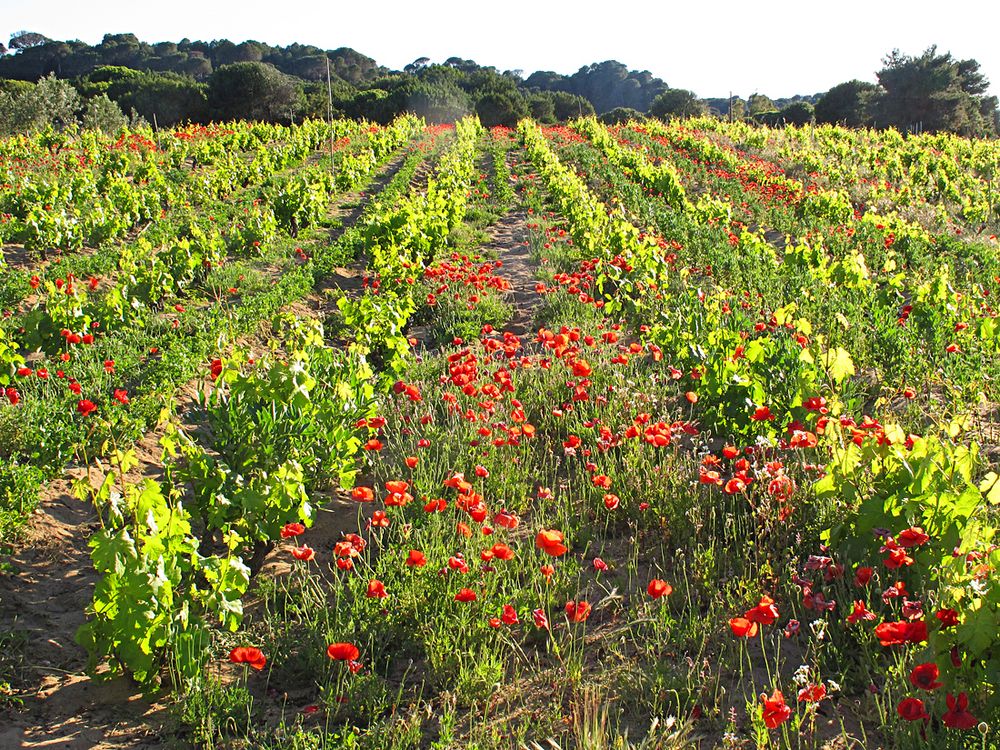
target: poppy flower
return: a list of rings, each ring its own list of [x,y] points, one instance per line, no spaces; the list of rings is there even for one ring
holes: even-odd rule
[[[779,615],[773,599],[764,594],[756,606],[745,613],[745,617],[753,622],[765,625],[769,625],[773,624]]]
[[[941,622],[941,628],[946,628],[956,626],[959,624],[959,618],[958,613],[956,610],[948,608],[938,609],[934,616]]]
[[[426,565],[426,556],[420,551],[411,549],[408,554],[405,564],[409,567],[422,567]]]
[[[751,638],[756,636],[759,630],[758,623],[751,621],[744,617],[734,617],[729,620],[730,629],[736,637],[746,637]]]
[[[366,597],[371,598],[386,598],[388,595],[383,582],[377,579],[372,579],[368,584],[366,592]]]
[[[473,590],[466,588],[461,588],[454,598],[457,601],[465,603],[475,601],[477,598],[477,594]]]
[[[609,510],[614,510],[618,508],[620,503],[620,499],[617,495],[610,493],[603,495],[603,500],[605,507]]]
[[[266,658],[260,649],[255,647],[237,647],[232,649],[229,655],[229,661],[232,663],[246,663],[252,668],[258,671],[262,670],[266,664]]]
[[[930,718],[925,709],[923,701],[917,698],[907,697],[899,702],[897,706],[897,713],[903,719],[908,721],[927,720]]]
[[[360,653],[357,647],[350,643],[341,643],[330,644],[327,649],[327,654],[330,659],[341,661],[355,661],[359,658]]]
[[[288,523],[281,529],[280,536],[284,539],[295,537],[305,532],[305,527],[300,523]]]
[[[867,609],[865,602],[862,600],[855,600],[853,604],[853,611],[847,618],[848,623],[855,624],[862,620],[870,621],[876,619],[876,615]]]
[[[534,623],[537,628],[548,629],[549,625],[546,615],[543,609],[540,608],[533,610],[532,614]]]
[[[374,500],[374,492],[371,487],[363,486],[353,487],[351,494],[352,499],[358,502],[370,502]]]
[[[760,699],[763,704],[763,720],[768,729],[775,729],[790,718],[791,714],[791,709],[785,702],[784,696],[780,690],[775,689],[770,697],[762,693]]]
[[[210,376],[213,381],[217,380],[222,373],[223,369],[223,364],[221,359],[215,359],[211,362],[210,371]]]
[[[540,571],[547,581],[553,576],[555,571],[553,565],[545,564],[540,567]]]
[[[666,582],[660,579],[652,579],[648,585],[647,590],[648,595],[654,599],[658,599],[664,596],[667,596],[672,593],[672,586]]]
[[[896,541],[899,546],[905,548],[911,548],[916,546],[920,546],[928,542],[930,538],[920,527],[910,527],[902,532],[896,537]]]
[[[20,399],[20,395],[16,389],[12,387],[7,387],[5,391],[5,395],[11,405],[15,406],[19,403]]]
[[[823,684],[810,684],[800,690],[797,696],[798,702],[816,703],[824,699],[827,693],[826,688]]]
[[[873,568],[869,567],[858,567],[855,572],[855,583],[860,587],[864,587],[868,585],[873,575]]]
[[[589,602],[582,600],[577,602],[573,601],[568,601],[565,606],[565,611],[570,622],[579,623],[586,621],[589,617],[592,608]]]
[[[978,721],[971,713],[967,711],[968,703],[968,697],[965,692],[961,692],[956,699],[951,693],[947,693],[946,700],[948,710],[942,717],[942,722],[950,728],[966,730],[976,727]]]
[[[127,391],[124,389],[115,389],[113,392],[113,398],[117,401],[123,405],[128,405],[130,401]]]
[[[404,462],[407,467],[412,470],[417,466],[419,459],[413,456],[404,458]]]
[[[376,452],[381,450],[383,446],[380,440],[373,438],[370,439],[362,446],[364,450]]]
[[[501,618],[502,622],[508,625],[518,624],[519,620],[515,610],[513,606],[508,604],[503,605]]]
[[[568,547],[564,543],[564,538],[562,533],[557,530],[552,530],[542,529],[536,536],[536,547],[540,549],[550,556],[554,557],[558,557],[564,554],[568,551]]]
[[[388,528],[390,524],[390,520],[384,511],[378,510],[373,513],[369,524],[374,528]]]
[[[508,545],[501,543],[496,543],[491,549],[492,555],[497,559],[506,561],[515,558],[515,553]]]
[[[902,621],[892,621],[880,623],[875,629],[875,634],[879,639],[881,646],[886,647],[911,643],[920,643],[927,640],[927,625],[924,620],[914,622]]]
[[[315,557],[315,551],[307,545],[300,547],[294,547],[291,549],[291,553],[294,558],[301,561],[312,561]]]
[[[593,560],[592,564],[595,571],[606,571],[609,569],[607,564],[601,557],[597,557]]]
[[[98,409],[97,407],[92,401],[85,399],[78,401],[77,410],[82,416],[86,417],[88,416]]]
[[[939,669],[936,663],[929,662],[917,665],[910,673],[909,677],[911,684],[918,688],[923,690],[932,691],[942,687],[943,683],[937,681],[939,676]]]

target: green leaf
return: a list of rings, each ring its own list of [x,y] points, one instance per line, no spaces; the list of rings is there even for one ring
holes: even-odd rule
[[[854,364],[848,352],[842,348],[838,347],[824,352],[821,357],[822,364],[828,372],[833,381],[838,383],[855,374],[855,369]]]

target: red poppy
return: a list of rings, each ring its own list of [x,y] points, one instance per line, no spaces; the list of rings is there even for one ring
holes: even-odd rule
[[[564,538],[562,533],[557,530],[552,530],[542,529],[536,536],[536,547],[540,549],[550,556],[554,557],[558,557],[564,554],[568,551],[568,547],[564,543]]]
[[[586,621],[589,617],[592,608],[589,602],[582,600],[577,602],[573,601],[568,601],[565,606],[565,611],[570,622],[579,623]]]
[[[791,709],[785,702],[784,696],[780,690],[775,689],[769,699],[765,694],[761,694],[760,700],[763,704],[763,718],[766,726],[770,729],[775,729],[790,718],[791,714]]]
[[[386,598],[388,595],[383,582],[377,579],[372,579],[368,584],[366,592],[366,597],[371,598]]]
[[[222,373],[223,369],[223,364],[221,359],[214,359],[211,364],[210,371],[210,376],[213,381],[217,380]]]
[[[920,643],[927,640],[927,626],[925,621],[921,620],[915,622],[901,621],[894,621],[880,623],[875,629],[875,634],[879,639],[881,645],[885,647],[910,643]]]
[[[800,690],[797,696],[798,702],[815,703],[824,699],[827,693],[826,688],[823,684],[810,684]]]
[[[935,613],[935,617],[941,622],[941,627],[946,628],[956,626],[959,624],[959,618],[958,613],[956,610],[948,608],[942,608]]]
[[[327,651],[328,657],[334,660],[343,661],[355,661],[359,658],[360,653],[357,647],[350,643],[333,643],[328,646]]]
[[[351,494],[352,499],[358,502],[370,502],[374,500],[374,492],[371,487],[363,486],[353,487]]]
[[[491,549],[492,556],[497,559],[506,561],[515,558],[515,552],[505,544],[501,543],[496,543]]]
[[[454,598],[457,601],[465,603],[475,601],[477,598],[477,594],[473,590],[466,588],[461,588]]]
[[[749,610],[745,614],[746,618],[753,622],[765,625],[769,625],[773,624],[779,615],[773,599],[763,594],[757,606]]]
[[[113,398],[123,405],[128,405],[130,401],[127,391],[124,389],[115,389],[113,392]]]
[[[936,663],[929,662],[917,665],[910,673],[909,677],[911,684],[920,689],[930,691],[935,690],[942,687],[943,683],[937,681],[939,676],[939,669]]]
[[[86,417],[88,416],[97,410],[97,406],[92,401],[85,399],[78,401],[77,410],[82,416]]]
[[[540,567],[540,571],[544,577],[548,580],[553,576],[555,571],[553,565],[545,564]]]
[[[759,628],[757,622],[752,622],[748,619],[744,617],[734,617],[729,620],[730,627],[734,635],[738,637],[747,637],[751,638],[757,635]]]
[[[373,513],[369,524],[374,528],[388,528],[390,524],[390,520],[384,511],[378,510]]]
[[[909,548],[917,546],[921,546],[929,541],[930,537],[919,527],[911,527],[902,532],[895,538],[900,547]]]
[[[951,693],[947,693],[946,700],[948,710],[942,717],[942,722],[950,728],[960,729],[964,730],[971,729],[977,726],[978,721],[971,713],[967,711],[968,703],[968,697],[965,692],[961,692],[956,699]]]
[[[614,510],[618,507],[620,503],[620,499],[617,495],[610,493],[603,495],[603,500],[605,505],[608,510]]]
[[[362,446],[364,450],[369,451],[374,451],[376,452],[382,450],[382,443],[377,439],[373,438],[370,439]]]
[[[301,561],[312,561],[315,557],[315,551],[307,545],[300,547],[294,547],[291,549],[291,553],[294,558]]]
[[[419,459],[413,456],[404,458],[404,462],[407,467],[412,470],[417,466]]]
[[[20,396],[18,392],[15,388],[11,387],[7,387],[5,391],[5,395],[11,405],[16,406],[20,400]]]
[[[408,567],[422,567],[426,565],[426,556],[420,551],[411,549],[409,552],[408,557],[405,563]]]
[[[508,604],[503,605],[501,619],[503,623],[510,625],[516,624],[520,621],[513,606]]]
[[[927,720],[930,718],[925,709],[923,701],[917,698],[909,697],[900,701],[897,707],[897,713],[903,719],[908,721]]]
[[[858,567],[855,572],[855,583],[860,587],[867,586],[873,575],[873,568],[869,567]]]
[[[664,596],[667,596],[672,593],[672,586],[663,580],[659,579],[652,579],[648,585],[647,590],[648,595],[654,599],[658,599]]]
[[[255,647],[237,647],[232,649],[229,655],[230,662],[235,663],[246,663],[252,668],[258,671],[262,670],[266,664],[266,658],[260,649]]]
[[[870,621],[876,619],[876,615],[867,609],[865,602],[861,600],[855,600],[853,606],[853,612],[847,617],[847,621],[851,624],[855,624],[862,620]]]
[[[300,535],[305,532],[305,527],[300,523],[287,523],[282,529],[280,533],[281,538],[285,539],[294,537]]]
[[[540,608],[533,610],[532,614],[534,623],[537,628],[548,629],[549,625],[547,618],[543,609]]]

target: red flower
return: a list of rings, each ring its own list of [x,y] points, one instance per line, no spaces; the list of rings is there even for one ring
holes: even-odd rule
[[[503,605],[501,619],[503,623],[510,625],[517,624],[519,620],[514,607],[508,604]]]
[[[759,630],[757,622],[752,622],[748,619],[743,617],[734,617],[729,620],[730,627],[734,635],[738,637],[755,637]]]
[[[780,690],[775,689],[769,699],[765,694],[761,694],[761,701],[763,704],[763,718],[766,726],[770,729],[775,729],[790,718],[791,714],[791,709],[786,703],[783,695]]]
[[[411,456],[404,459],[405,464],[408,468],[412,470],[417,466],[418,462],[418,458]]]
[[[571,623],[580,623],[586,621],[589,617],[592,608],[589,602],[582,600],[577,602],[571,601],[567,602],[565,606],[566,614]]]
[[[221,359],[214,359],[211,364],[210,369],[210,376],[213,381],[217,380],[222,373],[223,368],[223,364]]]
[[[658,599],[664,596],[667,596],[672,593],[672,586],[666,582],[660,579],[652,579],[648,585],[647,590],[648,595],[654,599]]]
[[[970,729],[976,727],[978,720],[970,713],[966,710],[968,705],[968,698],[966,692],[961,692],[957,699],[950,693],[947,694],[946,699],[948,710],[942,717],[943,723],[950,728],[961,729]]]
[[[939,610],[935,613],[935,617],[941,622],[941,627],[946,628],[956,626],[959,624],[958,612],[949,608],[944,608]]]
[[[280,536],[284,539],[295,537],[305,532],[305,527],[300,523],[288,523],[281,529]]]
[[[551,557],[558,557],[566,553],[569,549],[565,546],[563,534],[557,530],[552,530],[542,529],[536,536],[536,547],[542,550]]]
[[[385,512],[380,510],[378,510],[373,513],[370,521],[370,525],[375,528],[388,528],[390,521]]]
[[[861,600],[855,600],[853,606],[853,612],[847,617],[847,621],[851,624],[855,624],[862,620],[876,620],[876,615],[867,609],[865,602]]]
[[[772,625],[779,615],[773,599],[766,595],[761,597],[757,606],[747,611],[745,615],[748,620],[765,625]]]
[[[236,647],[230,652],[229,657],[230,662],[235,663],[246,663],[252,668],[258,671],[262,670],[266,664],[266,659],[261,650],[255,647]]]
[[[549,625],[547,618],[543,609],[540,608],[533,610],[532,615],[535,626],[539,628],[548,629]]]
[[[917,698],[909,697],[902,700],[897,706],[897,713],[903,719],[908,721],[925,720],[929,720],[929,716],[926,712],[923,701]]]
[[[113,396],[117,401],[123,405],[128,405],[130,401],[126,389],[115,389],[113,392]]]
[[[369,598],[386,598],[388,595],[383,582],[377,579],[372,579],[367,586],[366,595]]]
[[[12,387],[8,387],[5,391],[5,395],[11,405],[15,406],[19,403],[20,399],[20,395],[16,389]]]
[[[799,702],[815,703],[825,699],[827,692],[824,684],[810,684],[799,691],[797,698]]]
[[[603,500],[605,505],[608,510],[616,510],[620,503],[620,499],[617,495],[610,493],[603,495]]]
[[[910,643],[920,643],[927,640],[927,626],[925,621],[921,620],[916,622],[900,621],[879,623],[875,629],[875,634],[879,639],[881,645],[885,647]]]
[[[861,587],[867,586],[873,575],[873,568],[869,567],[858,567],[855,572],[855,584]]]
[[[360,653],[357,647],[350,643],[333,643],[328,646],[327,651],[328,657],[334,660],[343,661],[355,661],[359,658]]]
[[[312,561],[315,557],[315,551],[307,545],[300,547],[294,547],[291,549],[291,553],[294,558],[301,561]]]
[[[352,499],[358,502],[370,502],[374,500],[374,493],[372,488],[364,486],[353,487],[351,494]]]
[[[426,565],[426,556],[420,551],[411,549],[409,552],[408,557],[405,563],[408,567],[422,567]]]
[[[477,594],[473,590],[466,588],[461,588],[459,592],[455,595],[454,600],[461,602],[471,602],[477,600]]]
[[[900,547],[909,548],[922,545],[929,541],[930,536],[923,532],[922,528],[918,527],[912,527],[900,533],[895,539]]]
[[[88,416],[98,409],[97,407],[92,401],[85,399],[78,401],[77,410],[82,416],[86,417]]]
[[[910,672],[909,679],[914,686],[920,689],[930,691],[935,690],[941,687],[943,683],[937,681],[939,676],[939,669],[936,663],[923,663],[918,665]]]

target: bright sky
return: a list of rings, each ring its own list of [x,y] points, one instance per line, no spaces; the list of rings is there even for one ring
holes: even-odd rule
[[[303,0],[171,0],[167,2],[112,0],[0,0],[0,40],[19,30],[37,31],[55,39],[99,42],[105,33],[134,33],[145,42],[226,39],[236,42],[252,39],[278,46],[296,42],[326,48],[351,47],[390,68],[399,69],[422,55],[437,63],[454,55],[505,70],[574,72],[585,64],[611,59],[662,78],[671,86],[691,89],[704,98],[759,92],[775,98],[820,92],[852,78],[874,81],[883,57],[894,48],[915,56],[932,44],[960,59],[976,58],[991,83],[991,93],[1000,93],[1000,48],[994,37],[1000,13],[990,0],[952,0],[948,2],[867,0],[738,2],[731,0],[688,2],[622,0],[571,4],[542,0],[507,0],[495,3],[476,3],[471,0],[379,0],[307,2]]]

